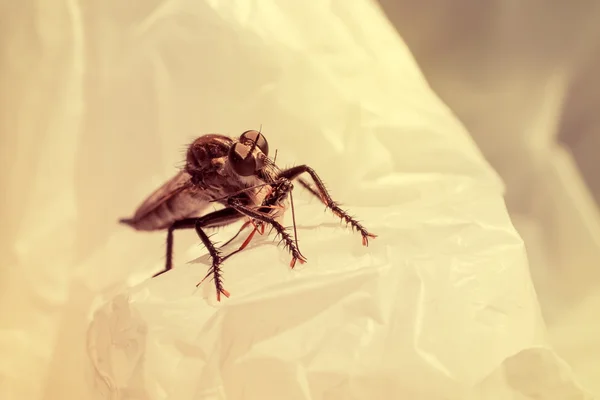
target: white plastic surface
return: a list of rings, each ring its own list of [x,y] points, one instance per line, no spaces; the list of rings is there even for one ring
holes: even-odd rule
[[[2,279],[1,399],[113,398],[118,399],[350,399],[401,398],[427,399],[588,398],[547,343],[522,241],[510,222],[502,198],[503,186],[456,119],[428,88],[404,44],[373,5],[365,1],[323,3],[175,1],[131,3],[112,1],[81,4],[71,1],[45,8],[40,0],[36,13],[15,4],[2,36],[8,56],[1,84],[14,90],[12,97],[2,92],[3,139],[14,146],[5,154],[15,175],[9,175],[7,192],[19,195],[7,202],[17,217],[6,217],[11,239]],[[146,279],[163,264],[164,234],[139,234],[116,224],[117,218],[129,215],[142,198],[176,171],[183,145],[202,133],[217,132],[234,135],[261,125],[281,165],[308,163],[320,173],[335,197],[379,236],[367,249],[360,246],[360,237],[339,227],[338,221],[298,188],[296,197],[301,248],[309,263],[290,272],[286,252],[263,239],[225,263],[225,284],[233,297],[215,306],[211,285],[194,288],[206,271],[204,250],[190,232],[176,235],[176,269],[154,280]],[[35,32],[22,28],[23,20],[36,27]],[[218,233],[226,239],[234,228]]]
[[[600,308],[600,209],[589,191],[599,193],[600,118],[597,110],[600,97],[600,23],[600,2],[482,2],[471,0],[414,2],[410,0],[380,0],[387,14],[410,48],[432,87],[464,123],[482,151],[505,181],[509,214],[526,244],[534,284],[547,326],[549,339],[560,356],[568,362],[582,384],[596,396],[600,396]],[[556,142],[558,137],[571,146],[572,150]]]

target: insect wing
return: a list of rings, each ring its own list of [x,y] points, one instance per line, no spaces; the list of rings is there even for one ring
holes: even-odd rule
[[[148,230],[163,229],[169,226],[175,221],[182,218],[190,217],[199,215],[209,204],[208,200],[201,190],[197,188],[192,184],[190,175],[184,171],[180,172],[156,190],[140,205],[131,219],[124,219],[120,221],[137,229],[144,230]]]

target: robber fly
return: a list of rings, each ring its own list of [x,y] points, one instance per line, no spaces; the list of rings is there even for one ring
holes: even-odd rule
[[[336,215],[361,234],[363,245],[368,246],[368,239],[376,237],[345,211],[331,198],[322,181],[313,169],[306,165],[302,165],[283,170],[277,167],[274,161],[269,158],[269,146],[264,134],[255,130],[248,130],[237,139],[217,134],[207,134],[196,139],[187,149],[185,167],[146,199],[139,207],[132,218],[121,219],[120,222],[140,231],[167,230],[166,257],[166,268],[153,276],[169,271],[172,267],[174,230],[194,229],[207,249],[212,260],[212,265],[204,279],[212,275],[216,289],[218,302],[222,294],[229,298],[229,292],[224,289],[222,282],[221,266],[224,260],[234,253],[224,257],[205,232],[205,228],[216,228],[247,219],[240,231],[251,224],[255,228],[239,250],[246,245],[256,231],[264,232],[264,225],[271,226],[292,256],[290,267],[294,267],[297,260],[302,263],[307,260],[299,251],[297,241],[279,221],[285,209],[284,204],[292,194],[292,181],[296,179]],[[211,203],[220,203],[224,208],[211,212],[206,212]],[[298,176],[304,173],[308,174],[314,183],[315,187]]]

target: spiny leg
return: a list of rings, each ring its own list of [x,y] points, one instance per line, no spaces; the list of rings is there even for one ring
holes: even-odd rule
[[[225,247],[238,237],[243,230],[251,224],[255,227],[254,228],[238,250],[226,257],[226,258],[240,251],[246,247],[249,243],[257,231],[260,235],[264,235],[264,222],[257,222],[253,219],[249,218],[240,228],[237,233],[220,247],[221,248]],[[273,209],[281,209],[284,207],[275,204],[279,198],[273,195],[275,190],[272,186],[267,186],[267,193],[263,202],[259,209],[262,212],[269,213]],[[279,196],[282,194],[278,192]]]
[[[202,223],[203,221],[199,218],[196,223],[195,228],[198,235],[206,247],[212,259],[212,265],[206,276],[196,285],[197,287],[210,275],[212,275],[215,283],[217,301],[221,301],[221,293],[227,297],[231,296],[229,292],[223,288],[220,266],[223,260],[220,253],[203,230],[202,228],[203,224]]]
[[[334,214],[352,226],[352,228],[360,232],[362,236],[362,242],[364,246],[368,246],[368,238],[376,238],[377,236],[367,231],[367,230],[362,224],[339,207],[339,204],[334,201],[329,194],[323,182],[313,169],[306,165],[295,166],[281,172],[279,176],[292,180],[296,178],[303,173],[308,173],[317,187],[317,191],[308,183],[302,179],[299,179],[300,183],[314,195],[318,197]]]
[[[276,209],[286,211],[283,203],[288,195],[290,203],[292,215],[294,239],[295,241],[295,248],[300,256],[299,259],[307,260],[300,251],[299,246],[296,226],[294,204],[292,192],[293,190],[293,185],[290,180],[284,177],[279,177],[276,181],[271,184],[269,194],[259,211],[264,212],[267,214],[272,215]],[[272,225],[270,232],[274,229]]]
[[[281,238],[280,242],[284,242],[284,246],[291,252],[293,258],[290,262],[290,267],[294,268],[296,261],[303,263],[306,261],[297,248],[292,238],[283,226],[268,214],[248,207],[242,204],[236,199],[230,199],[228,203],[229,206],[235,209],[239,212],[255,220],[271,225],[276,231]]]
[[[298,178],[298,180],[302,186],[310,192],[322,202],[323,202],[323,199],[321,195],[318,190],[317,190],[308,182],[302,178]]]
[[[269,191],[262,204],[258,209],[252,208],[245,206],[233,197],[228,198],[231,205],[235,203],[248,209],[258,213],[264,216],[268,216],[270,221],[275,219],[270,215],[276,210],[281,210],[285,208],[280,204],[293,187],[289,181],[285,178],[278,182],[273,186],[269,186]],[[248,245],[253,238],[256,232],[263,236],[265,228],[265,222],[261,220],[257,220],[249,216],[247,221],[243,224],[235,235],[223,245],[220,247],[222,248],[232,242],[247,227],[252,224],[254,228],[239,248],[231,253],[224,257],[224,260],[241,251]],[[292,267],[295,265],[296,260],[306,261],[305,257],[300,253],[297,244],[291,247],[298,253],[294,255],[291,263]],[[282,238],[286,243],[286,248],[289,241]],[[285,232],[288,240],[289,235]],[[271,229],[274,229],[273,224]]]
[[[212,273],[217,291],[217,300],[220,301],[220,294],[230,295],[222,286],[222,281],[220,271],[220,265],[223,259],[214,245],[202,228],[223,226],[234,222],[244,217],[239,212],[232,208],[226,208],[205,215],[198,218],[188,218],[177,221],[168,228],[167,238],[166,261],[165,269],[153,276],[157,276],[172,269],[173,243],[174,230],[194,228],[209,252],[212,260],[212,265],[209,271],[205,277],[197,286]]]
[[[286,185],[281,183],[275,188],[270,186],[267,196],[260,207],[256,211],[265,215],[269,215],[275,210],[285,208],[279,204],[282,198],[291,190],[292,186],[288,184]],[[248,220],[243,224],[235,235],[220,247],[222,248],[226,246],[238,237],[243,230],[251,224],[253,225],[253,229],[239,248],[224,257],[224,260],[241,251],[248,245],[253,238],[256,232],[263,236],[265,229],[265,222],[256,220],[248,216]]]
[[[258,208],[258,212],[268,215],[276,210],[281,210],[285,208],[280,203],[281,200],[293,186],[289,185],[280,185],[276,188],[270,187],[267,195],[261,206]],[[257,221],[249,217],[248,220],[243,224],[235,235],[219,248],[222,248],[226,246],[238,237],[243,230],[251,224],[255,227],[254,228],[249,235],[238,249],[225,257],[225,259],[242,250],[248,245],[257,232],[261,235],[263,235],[265,230],[265,223],[262,221]]]

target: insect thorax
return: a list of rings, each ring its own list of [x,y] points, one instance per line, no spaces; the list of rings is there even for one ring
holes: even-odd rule
[[[233,142],[233,140],[226,136],[214,134],[209,134],[197,138],[188,148],[186,156],[186,169],[189,173],[210,169],[213,164],[213,160],[226,157]]]

